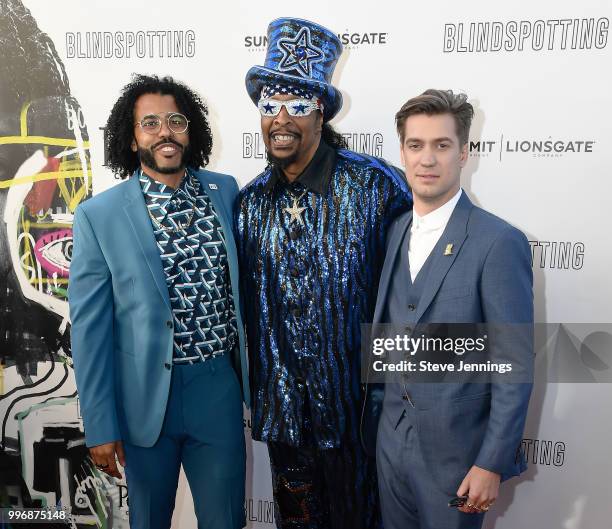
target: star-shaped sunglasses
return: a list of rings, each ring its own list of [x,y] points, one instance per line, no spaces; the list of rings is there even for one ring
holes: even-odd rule
[[[258,107],[262,116],[267,117],[273,117],[279,114],[283,106],[285,107],[288,114],[294,117],[308,116],[312,111],[317,110],[323,111],[323,105],[318,99],[312,100],[301,98],[283,101],[269,98],[261,98],[258,103]]]

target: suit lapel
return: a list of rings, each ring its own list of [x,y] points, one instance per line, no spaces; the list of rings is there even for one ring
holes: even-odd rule
[[[152,275],[156,285],[165,303],[170,310],[171,306],[162,263],[146,206],[138,178],[138,173],[135,173],[129,180],[126,186],[125,196],[124,210],[144,258]]]
[[[431,255],[432,261],[429,273],[424,280],[425,281],[422,294],[417,308],[416,321],[420,321],[420,319],[433,300],[450,268],[453,264],[467,236],[467,223],[473,205],[466,194],[463,192],[439,240],[433,249]],[[445,250],[452,244],[452,249],[450,254]]]
[[[384,263],[380,278],[376,305],[373,319],[373,323],[380,323],[382,318],[391,277],[398,252],[401,246],[404,234],[408,228],[412,219],[412,211],[410,211],[399,218],[393,229],[389,234],[389,240]]]

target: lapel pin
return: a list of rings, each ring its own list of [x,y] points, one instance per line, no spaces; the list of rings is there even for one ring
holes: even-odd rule
[[[218,190],[218,189],[217,185],[213,183],[209,183],[209,188],[212,190]]]
[[[447,244],[444,252],[444,256],[448,256],[453,255],[453,245],[454,244],[451,243]]]

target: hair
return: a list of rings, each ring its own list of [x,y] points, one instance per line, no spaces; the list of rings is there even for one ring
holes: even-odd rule
[[[338,132],[328,123],[323,123],[321,133],[321,139],[327,144],[331,147],[335,149],[348,149],[348,143],[345,137]]]
[[[467,95],[462,93],[455,94],[450,90],[446,90],[428,89],[420,95],[408,100],[395,115],[395,121],[398,135],[402,144],[404,140],[405,123],[408,117],[419,114],[425,114],[429,116],[443,114],[450,114],[455,119],[456,131],[461,146],[465,145],[468,141],[469,137],[469,132],[474,112],[473,106],[467,102]]]
[[[0,46],[3,56],[0,62],[0,77],[1,81],[0,96],[0,108],[14,109],[18,112],[23,104],[42,97],[70,95],[70,87],[64,66],[52,41],[47,34],[41,31],[31,13],[23,4],[21,0],[0,0]]]
[[[212,148],[212,135],[207,118],[208,110],[201,98],[187,86],[168,76],[161,78],[155,75],[150,76],[146,75],[136,74],[131,82],[122,89],[121,95],[115,104],[108,119],[105,131],[106,135],[107,165],[119,178],[125,178],[131,175],[140,165],[139,155],[131,149],[132,142],[134,138],[134,106],[139,97],[146,94],[172,95],[180,112],[184,114],[190,122],[189,127],[189,148],[185,150],[184,162],[188,166],[197,168],[207,166]]]

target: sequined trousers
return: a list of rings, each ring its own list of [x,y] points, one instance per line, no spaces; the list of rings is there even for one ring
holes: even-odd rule
[[[281,442],[268,442],[275,506],[275,518],[278,529],[382,529],[379,502],[375,460],[364,453],[361,444],[348,439],[343,440],[339,447],[326,449],[318,448],[312,435],[312,427],[309,414],[305,412],[302,430],[306,442],[304,446],[294,447]]]

